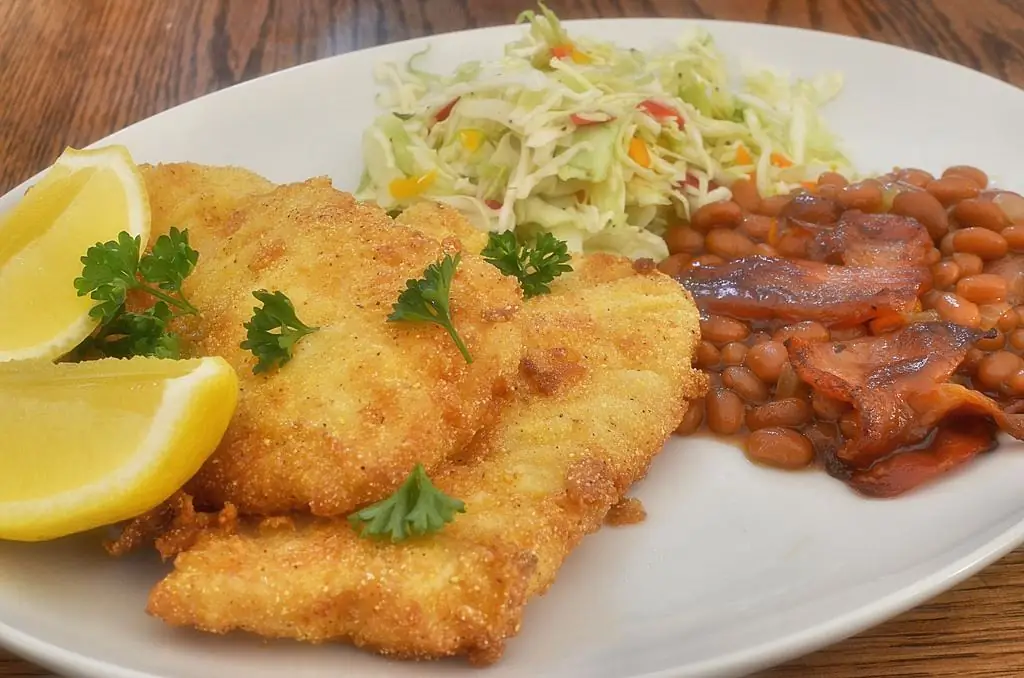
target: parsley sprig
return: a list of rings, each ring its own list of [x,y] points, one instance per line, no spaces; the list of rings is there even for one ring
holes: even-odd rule
[[[487,245],[481,253],[484,259],[496,267],[505,275],[516,277],[519,280],[525,299],[550,292],[550,283],[561,274],[572,270],[566,243],[547,233],[540,234],[532,247],[520,243],[512,230],[501,233],[490,233]]]
[[[243,324],[247,332],[247,338],[239,345],[242,349],[251,351],[258,360],[252,371],[257,374],[267,371],[274,367],[280,367],[290,361],[295,344],[305,336],[319,330],[319,327],[309,327],[299,320],[291,300],[280,291],[269,292],[263,289],[251,292],[253,296],[262,303],[262,307],[254,307],[251,320]]]
[[[454,326],[450,309],[450,290],[456,269],[460,260],[460,254],[453,256],[447,255],[440,261],[426,267],[422,279],[408,279],[406,288],[400,295],[387,319],[389,322],[406,321],[414,321],[434,323],[444,328],[451,337],[467,363],[472,363],[472,357]]]
[[[180,354],[179,338],[167,328],[175,316],[197,314],[198,310],[182,294],[182,283],[194,269],[200,254],[189,245],[187,230],[172,229],[156,240],[150,252],[141,255],[141,237],[119,232],[117,239],[92,246],[81,259],[83,266],[82,275],[74,280],[78,296],[88,296],[97,302],[90,311],[90,316],[101,321],[100,328],[77,349],[79,355],[96,354],[114,357],[147,356],[178,358]],[[158,301],[150,308],[141,312],[126,312],[125,301],[130,290],[153,296]]]
[[[456,513],[465,512],[465,503],[447,495],[432,484],[422,464],[417,464],[401,487],[389,497],[352,514],[348,518],[351,525],[363,537],[388,538],[393,542],[400,542],[412,536],[421,536],[439,531],[448,523],[454,520]]]

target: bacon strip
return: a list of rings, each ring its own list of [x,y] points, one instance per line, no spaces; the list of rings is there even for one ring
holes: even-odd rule
[[[908,267],[927,268],[927,256],[935,247],[926,229],[917,220],[892,214],[869,214],[854,210],[845,212],[835,227],[819,229],[813,241],[809,244],[808,253],[811,259],[852,266],[879,267]]]
[[[1015,437],[1024,440],[1024,415],[1004,412],[993,400],[962,385],[948,382],[970,347],[983,333],[946,322],[916,323],[887,335],[830,343],[812,343],[794,337],[788,344],[790,359],[799,377],[821,393],[852,404],[859,419],[859,432],[837,449],[824,450],[826,469],[858,490],[873,496],[896,496],[993,447],[992,422]],[[987,433],[983,437],[976,422],[985,424]]]
[[[859,324],[881,315],[910,313],[928,276],[926,271],[907,267],[883,268],[836,266],[815,262],[760,256],[751,256],[734,260],[718,266],[692,268],[677,279],[688,289],[703,312],[751,320],[777,318],[790,322],[814,320],[830,326]]]
[[[892,498],[923,484],[966,463],[978,455],[994,448],[996,443],[991,424],[980,418],[953,421],[940,425],[925,448],[918,450],[907,450],[891,456],[878,462],[869,469],[852,472],[846,480],[849,485],[864,495],[877,498]]]

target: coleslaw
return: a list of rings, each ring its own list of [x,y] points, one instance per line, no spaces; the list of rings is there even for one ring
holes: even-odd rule
[[[513,229],[525,239],[547,231],[567,243],[571,252],[605,251],[660,260],[668,254],[662,235],[668,225],[686,220],[702,204],[730,198],[729,185],[738,178],[753,177],[763,197],[790,190],[828,169],[849,174],[849,162],[820,115],[820,108],[840,92],[843,77],[838,72],[796,82],[769,70],[749,74],[740,88],[732,88],[724,60],[707,31],[695,28],[668,49],[650,54],[581,36],[570,36],[552,11],[541,5],[538,12],[525,11],[517,21],[529,25],[523,37],[507,45],[501,60],[465,62],[449,75],[437,75],[420,68],[423,51],[404,64],[380,63],[374,74],[384,88],[378,102],[386,110],[363,134],[364,173],[357,196],[396,211],[423,199],[436,200],[457,208],[482,230],[501,232]]]

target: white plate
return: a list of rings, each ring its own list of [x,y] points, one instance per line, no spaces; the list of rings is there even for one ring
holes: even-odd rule
[[[859,631],[920,602],[968,576],[1024,540],[1024,453],[1008,444],[959,473],[901,500],[872,502],[858,497],[822,473],[783,473],[753,467],[736,448],[705,440],[674,440],[636,491],[648,508],[649,520],[638,526],[604,530],[588,539],[569,559],[550,593],[529,606],[521,634],[510,642],[504,661],[485,673],[490,678],[524,675],[599,678],[649,676],[733,676],[779,662]],[[211,637],[168,629],[142,612],[147,591],[165,569],[153,559],[115,561],[103,557],[94,540],[81,538],[47,545],[0,545],[0,640],[12,650],[68,675],[95,678],[252,678],[362,676],[381,678],[478,674],[460,663],[408,664],[387,661],[344,647],[259,642],[247,637]],[[793,29],[704,21],[736,63],[762,63],[807,76],[825,68],[844,70],[848,86],[827,116],[847,141],[860,168],[886,170],[895,164],[936,169],[962,162],[988,169],[1005,186],[1022,190],[1024,93],[960,66],[880,44]],[[403,59],[426,44],[421,40],[363,51],[289,70],[190,103],[128,128],[108,139],[127,144],[138,161],[186,160],[247,166],[281,182],[329,173],[340,188],[354,188],[360,171],[358,136],[374,115],[372,65],[383,59]],[[620,20],[573,23],[570,29],[640,48],[668,42],[689,25],[686,21]],[[433,38],[433,66],[450,67],[466,57],[492,56],[521,29],[503,27]]]

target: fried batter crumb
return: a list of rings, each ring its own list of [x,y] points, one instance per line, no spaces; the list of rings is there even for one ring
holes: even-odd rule
[[[647,513],[641,501],[634,497],[626,497],[621,501],[610,509],[605,519],[606,524],[612,526],[622,526],[636,524],[644,521],[647,517]]]
[[[642,274],[649,274],[657,270],[657,266],[653,259],[649,258],[640,258],[633,261],[633,267],[636,272]]]

